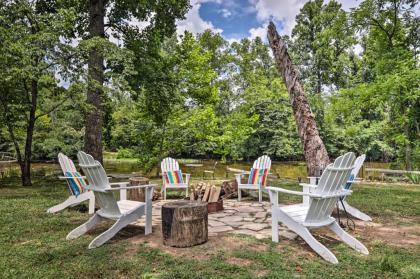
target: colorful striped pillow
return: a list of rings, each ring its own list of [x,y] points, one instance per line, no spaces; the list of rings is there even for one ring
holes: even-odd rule
[[[251,169],[248,180],[248,184],[256,185],[260,185],[265,186],[266,184],[268,169],[257,169],[251,168]]]
[[[68,181],[72,194],[76,196],[77,197],[82,193],[84,192],[84,188],[86,185],[86,183],[82,176],[77,172],[66,172],[64,176],[69,177]]]
[[[184,183],[183,180],[182,171],[180,170],[172,170],[174,171],[169,171],[164,173],[164,176],[167,184],[180,184]]]

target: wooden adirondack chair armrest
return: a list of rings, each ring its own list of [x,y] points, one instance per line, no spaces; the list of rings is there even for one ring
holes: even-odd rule
[[[156,184],[146,184],[148,185],[144,185],[128,186],[118,187],[106,189],[106,191],[112,191],[124,189],[130,189],[147,188],[152,188],[156,186]]]
[[[317,188],[317,185],[310,184],[306,183],[299,183],[300,186],[305,187],[313,188],[313,189]]]
[[[74,177],[59,176],[58,178],[61,180],[64,180],[71,179]],[[86,180],[86,176],[82,176],[80,177]],[[107,177],[109,181],[110,179],[111,181],[112,177]]]
[[[113,183],[109,183],[109,184],[111,187],[115,186],[119,186],[117,189],[121,187],[122,186],[127,185],[130,183],[128,182],[117,182]]]
[[[90,190],[96,192],[101,192],[106,193],[106,190],[108,189],[98,188],[93,186],[87,185],[82,187],[85,188],[83,189]]]
[[[243,173],[235,173],[234,176],[235,174],[235,179],[238,185],[242,183],[241,182],[242,176],[246,174],[246,172],[241,172]]]
[[[75,177],[73,177],[59,176],[58,178],[61,180],[65,180],[72,179]],[[81,178],[86,179],[86,177],[85,176],[81,176]]]
[[[321,198],[322,196],[317,194],[302,192],[290,190],[282,188],[276,187],[266,187],[267,190],[279,193],[280,192],[290,194],[303,196],[307,196],[317,198]]]
[[[347,196],[352,194],[352,190],[343,190],[345,189],[342,190],[338,193],[335,194],[323,195],[318,198],[327,198],[340,197]],[[316,196],[315,198],[317,198]]]

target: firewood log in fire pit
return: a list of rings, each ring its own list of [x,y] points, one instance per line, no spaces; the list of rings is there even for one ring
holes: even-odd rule
[[[223,198],[225,198],[221,196],[222,190],[222,188],[214,185],[204,184],[205,183],[200,183],[195,186],[190,187],[190,200],[195,200],[205,202],[209,203],[208,204],[207,209],[208,207],[208,212],[210,213],[223,210]]]
[[[232,180],[230,181],[224,181],[222,184],[222,191],[223,199],[230,198],[237,198],[238,196],[238,187],[237,182],[236,180]]]

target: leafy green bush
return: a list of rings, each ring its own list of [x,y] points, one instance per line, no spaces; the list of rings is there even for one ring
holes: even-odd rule
[[[420,175],[416,174],[415,174],[410,173],[406,174],[406,176],[411,183],[416,184],[420,184]]]
[[[122,148],[124,149],[119,149],[117,155],[117,159],[130,159],[135,158],[135,154],[132,150],[127,148]]]

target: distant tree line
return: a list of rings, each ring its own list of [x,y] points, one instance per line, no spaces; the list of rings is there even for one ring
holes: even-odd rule
[[[70,155],[95,143],[87,142],[85,133],[101,136],[104,150],[119,151],[119,156],[139,158],[142,164],[151,169],[162,158],[169,155],[196,158],[215,158],[227,160],[247,160],[266,153],[276,160],[300,160],[303,156],[302,145],[298,137],[287,91],[277,70],[265,38],[247,39],[231,43],[209,30],[197,35],[186,32],[178,38],[175,33],[175,19],[183,17],[189,7],[188,1],[163,1],[160,7],[152,1],[122,1],[105,1],[104,30],[113,29],[99,36],[89,34],[89,15],[84,8],[93,1],[17,1],[2,1],[0,8],[0,125],[0,151],[13,150],[19,155],[23,177],[32,159],[53,159],[60,150]],[[296,18],[296,24],[290,37],[285,37],[307,94],[323,140],[331,157],[350,151],[366,154],[371,161],[398,161],[408,169],[420,167],[420,19],[415,13],[420,1],[392,1],[364,0],[353,11],[345,12],[337,1],[307,1]],[[92,73],[92,54],[101,56],[103,66],[96,75]],[[148,27],[141,29],[132,24],[136,19],[149,21]],[[171,13],[158,19],[157,13],[168,10],[166,5],[174,5]],[[91,93],[101,97],[92,103]]]

